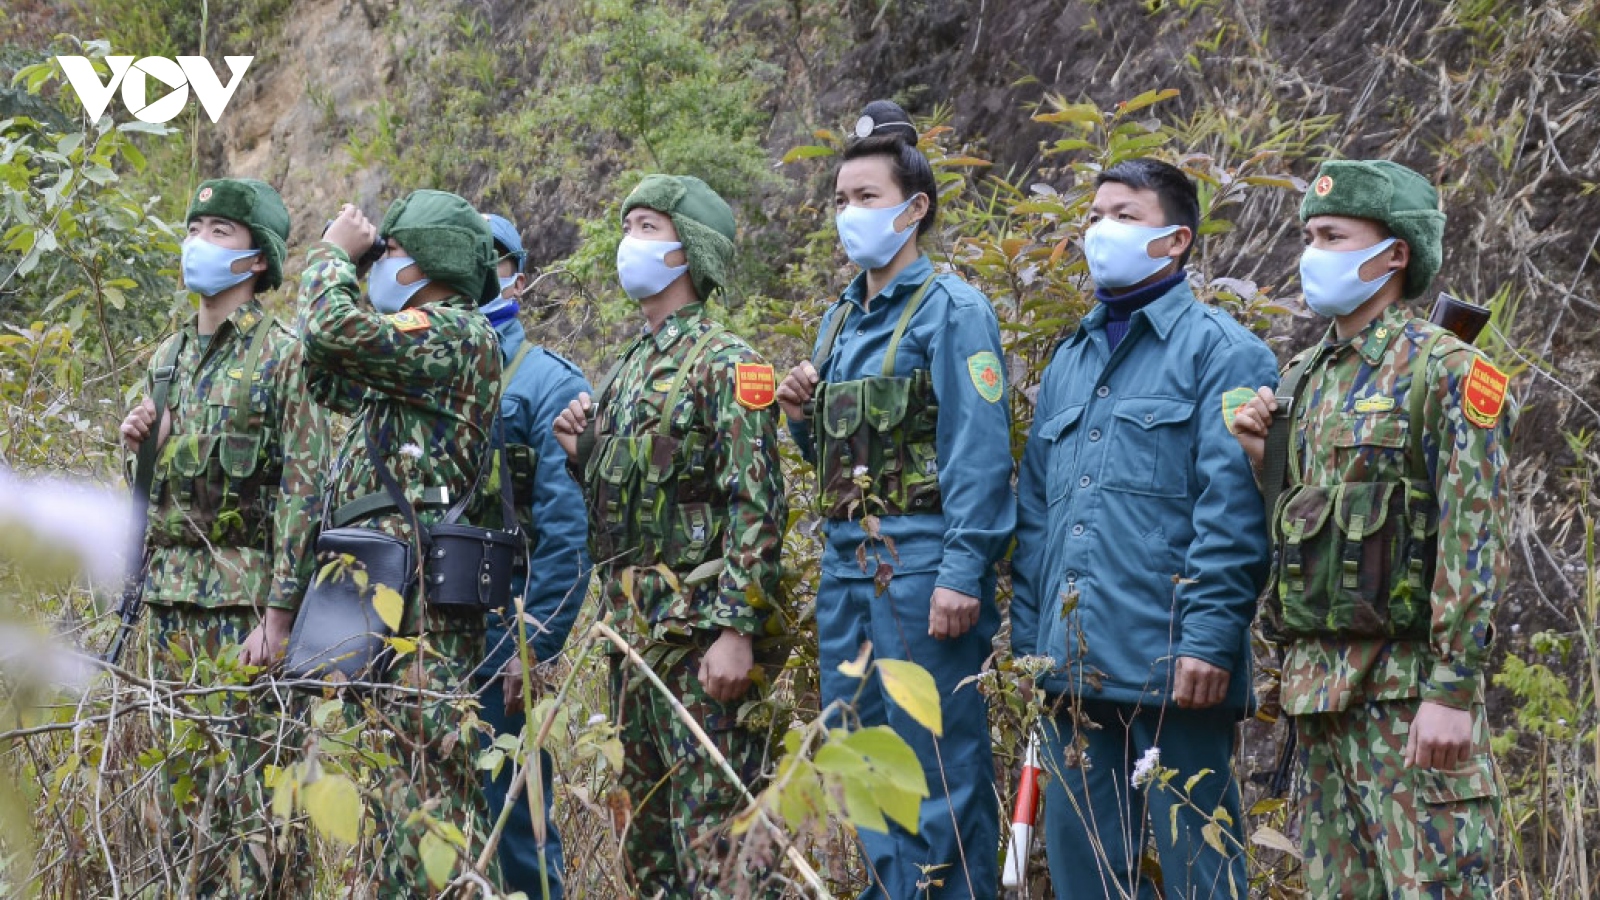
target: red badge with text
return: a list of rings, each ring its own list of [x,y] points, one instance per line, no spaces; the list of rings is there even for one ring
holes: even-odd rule
[[[762,364],[739,363],[735,365],[736,388],[736,398],[738,403],[751,410],[763,409],[772,405],[775,399],[776,382],[774,369],[770,365]]]
[[[1497,423],[1503,411],[1509,378],[1495,367],[1480,358],[1476,358],[1467,374],[1463,395],[1464,414],[1471,423],[1482,428],[1491,428]]]

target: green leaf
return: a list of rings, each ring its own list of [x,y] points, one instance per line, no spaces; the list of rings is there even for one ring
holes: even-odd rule
[[[925,797],[929,794],[926,777],[914,750],[888,726],[876,726],[856,731],[844,739],[844,743],[869,761],[884,784]]]
[[[1176,89],[1169,88],[1146,91],[1132,99],[1119,104],[1117,112],[1121,116],[1128,115],[1167,99],[1178,96],[1180,92]]]
[[[725,568],[726,563],[724,558],[719,557],[704,563],[695,568],[684,580],[685,585],[695,585],[717,578]]]
[[[894,701],[920,724],[937,736],[942,736],[942,715],[938,688],[932,676],[927,670],[912,662],[899,660],[879,659],[876,664],[886,690]]]
[[[881,833],[888,833],[888,824],[880,805],[881,795],[870,787],[864,780],[856,778],[845,778],[843,784],[843,792],[847,818],[854,826]]]
[[[403,612],[404,602],[400,594],[387,586],[379,584],[375,586],[372,603],[375,609],[382,620],[390,629],[395,630],[399,629]]]
[[[800,160],[834,155],[834,150],[829,147],[817,145],[802,145],[790,149],[781,160],[781,164],[789,164]]]
[[[877,797],[884,813],[908,831],[914,834],[918,832],[920,821],[920,803],[927,793],[918,794],[889,786],[880,785],[877,790]]]
[[[359,826],[362,809],[362,803],[356,787],[347,777],[340,775],[325,775],[304,788],[304,805],[313,823],[319,831],[345,844],[355,844],[359,837]]]
[[[1067,106],[1059,110],[1033,116],[1033,120],[1038,122],[1055,124],[1070,123],[1100,123],[1102,119],[1102,114],[1099,108],[1091,103],[1081,103]]]

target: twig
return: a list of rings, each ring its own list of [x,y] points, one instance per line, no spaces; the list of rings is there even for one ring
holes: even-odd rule
[[[701,726],[639,654],[618,633],[603,622],[596,622],[591,628],[590,635],[600,634],[626,654],[630,662],[641,671],[667,701],[675,713],[729,780],[755,810],[762,824],[784,840],[786,857],[821,900],[833,900],[833,896],[815,871],[795,847],[787,841],[782,829],[772,821]]]

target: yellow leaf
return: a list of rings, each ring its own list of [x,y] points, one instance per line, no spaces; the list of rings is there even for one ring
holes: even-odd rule
[[[1223,835],[1223,826],[1219,823],[1212,821],[1203,826],[1202,834],[1207,844],[1218,853],[1224,855],[1228,852],[1224,844]]]
[[[418,646],[418,642],[412,639],[401,637],[393,637],[388,639],[388,643],[395,650],[397,655],[402,656],[415,652]]]
[[[881,679],[891,698],[920,724],[937,736],[942,736],[942,716],[938,688],[932,676],[927,670],[912,662],[899,660],[879,659],[877,665]]]
[[[863,644],[858,658],[852,662],[843,662],[838,665],[838,671],[848,677],[855,678],[863,678],[866,673],[866,668],[872,652],[872,645],[869,640]]]
[[[1251,836],[1252,842],[1267,848],[1285,853],[1296,859],[1302,859],[1299,848],[1286,836],[1274,828],[1263,826],[1256,829]]]
[[[447,840],[441,837],[433,830],[429,830],[421,838],[418,849],[429,881],[434,887],[439,888],[447,884],[453,871],[456,858],[456,851]]]
[[[392,631],[399,628],[403,612],[404,602],[400,594],[387,586],[379,584],[375,587],[373,597],[373,606],[382,620]]]
[[[319,831],[345,844],[355,844],[359,837],[359,824],[362,811],[362,803],[356,787],[347,777],[340,775],[325,775],[304,788],[304,805],[313,822]]]

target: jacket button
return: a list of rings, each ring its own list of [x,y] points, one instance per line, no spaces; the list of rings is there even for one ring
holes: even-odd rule
[[[1088,436],[1090,442],[1096,442],[1100,440],[1101,432],[1099,429],[1093,429],[1089,431]]]
[[[1085,529],[1082,524],[1073,525],[1072,534],[1078,536],[1083,534]]]
[[[1110,392],[1110,387],[1103,385],[1096,390],[1096,396],[1102,398],[1109,396]]]
[[[1145,423],[1149,424],[1153,422],[1153,414],[1146,414],[1144,418]]]
[[[1085,475],[1080,478],[1079,483],[1080,487],[1085,488],[1089,487],[1091,483],[1091,479],[1090,476]]]

